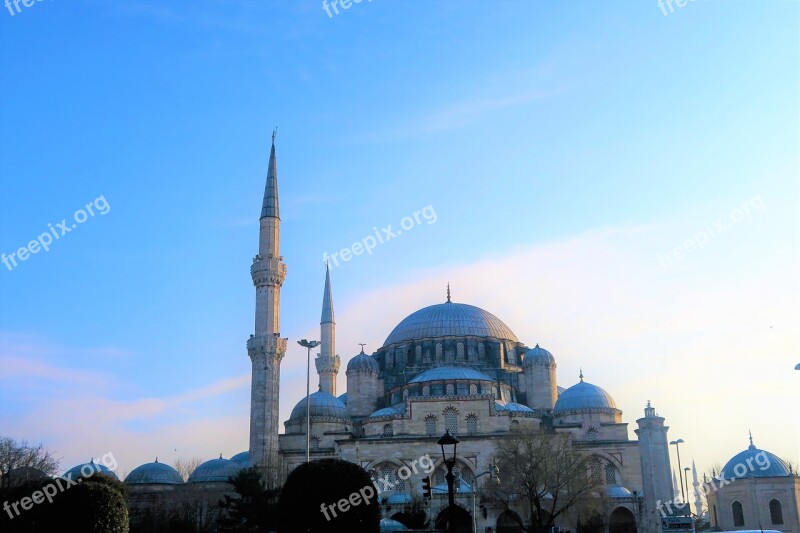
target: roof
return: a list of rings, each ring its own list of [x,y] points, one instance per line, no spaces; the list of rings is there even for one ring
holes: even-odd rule
[[[243,451],[231,457],[229,461],[240,464],[245,467],[249,467],[252,466],[250,458],[250,451]]]
[[[228,482],[230,478],[235,475],[243,468],[241,464],[225,459],[220,458],[207,461],[198,466],[191,474],[188,479],[187,483],[214,482]]]
[[[372,357],[364,353],[362,347],[362,351],[350,360],[347,365],[346,373],[353,371],[368,371],[378,373],[379,371],[379,363]]]
[[[326,417],[347,417],[346,406],[342,401],[325,391],[320,390],[310,395],[308,408],[311,416]],[[301,418],[305,418],[307,406],[306,398],[303,398],[293,409],[291,413],[290,419]]]
[[[536,363],[541,364],[555,364],[555,359],[552,353],[536,344],[536,346],[525,353],[523,360],[523,366],[528,366]]]
[[[167,464],[161,463],[160,464],[156,458],[155,462],[143,464],[131,471],[125,479],[125,483],[132,484],[182,484],[184,481],[176,469]]]
[[[491,377],[477,370],[468,367],[458,366],[441,366],[425,371],[410,380],[409,383],[420,383],[433,381],[452,380],[495,381]]]
[[[102,464],[96,463],[91,459],[90,463],[85,463],[74,467],[68,470],[62,477],[72,480],[76,480],[80,477],[89,477],[95,474],[105,475],[106,476],[118,480],[118,476],[112,471]]]
[[[516,335],[498,318],[492,314],[480,308],[466,304],[449,302],[426,307],[415,312],[408,316],[399,323],[385,340],[384,346],[412,340],[437,337],[452,336],[472,336],[505,339],[518,342]]]
[[[499,400],[495,402],[495,408],[497,411],[520,412],[535,412],[531,408],[522,404],[517,403],[513,402],[506,403]]]
[[[579,383],[570,387],[561,393],[558,398],[554,407],[554,412],[582,409],[596,409],[611,408],[616,409],[616,405],[610,394],[600,387],[584,381],[580,381]]]
[[[759,449],[753,445],[751,436],[749,448],[735,455],[726,463],[721,472],[721,477],[725,479],[731,479],[751,477],[764,477],[787,476],[791,474],[789,467],[783,460],[768,451]]]
[[[274,139],[275,136],[273,132],[273,139],[268,166],[268,172],[263,201],[261,214],[260,218],[271,217],[280,218],[279,213],[277,174],[277,169]]]
[[[400,404],[390,407],[386,407],[378,410],[371,414],[368,418],[375,418],[385,416],[390,416],[401,415],[405,413],[405,408],[404,404]]]

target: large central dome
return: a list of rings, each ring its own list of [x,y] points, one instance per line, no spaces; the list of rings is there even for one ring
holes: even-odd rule
[[[426,307],[415,312],[408,316],[397,325],[384,342],[384,346],[406,341],[447,336],[466,336],[489,337],[519,342],[516,336],[498,317],[478,307],[459,303],[447,302]]]

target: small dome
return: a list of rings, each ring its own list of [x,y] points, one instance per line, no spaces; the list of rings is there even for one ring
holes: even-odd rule
[[[198,466],[190,475],[187,482],[190,483],[213,482],[228,482],[230,478],[238,473],[242,469],[242,465],[229,460],[224,459],[220,458],[207,461]]]
[[[164,463],[159,463],[157,459],[155,462],[141,465],[130,472],[125,479],[125,483],[132,484],[182,484],[184,481],[176,469]]]
[[[749,448],[732,457],[725,465],[722,470],[721,474],[724,479],[730,479],[752,477],[762,477],[785,476],[790,475],[790,470],[788,466],[782,459],[767,451],[759,449],[754,446],[751,436]]]
[[[386,518],[380,519],[380,532],[403,531],[408,531],[408,528],[400,522],[392,519]]]
[[[383,408],[371,414],[368,418],[375,418],[385,416],[390,416],[401,415],[405,413],[405,408],[404,404],[399,404],[395,406]]]
[[[412,503],[412,499],[410,495],[405,493],[399,493],[397,492],[390,495],[386,498],[385,503],[392,505],[402,505]]]
[[[555,358],[549,351],[542,348],[537,344],[534,348],[529,350],[524,354],[523,367],[527,367],[536,364],[555,365]]]
[[[364,371],[378,373],[379,371],[379,366],[376,360],[372,357],[364,353],[363,348],[362,351],[350,360],[347,365],[346,373],[348,374],[352,371]]]
[[[118,476],[112,471],[102,464],[96,463],[91,459],[90,463],[85,463],[74,467],[68,470],[62,477],[72,480],[76,480],[80,477],[89,477],[95,474],[104,475],[113,479],[119,480]]]
[[[559,396],[566,390],[564,387],[558,386],[557,387],[557,395]]]
[[[341,401],[346,405],[347,405],[348,395],[348,393],[346,392],[336,397]]]
[[[241,465],[245,468],[252,466],[250,459],[250,451],[243,451],[231,457],[230,461]]]
[[[505,404],[502,410],[513,412],[535,412],[531,408],[522,404],[513,402],[510,402]]]
[[[633,496],[633,493],[628,489],[619,485],[610,485],[607,492],[610,498],[629,498]]]
[[[562,393],[559,396],[554,407],[554,412],[561,412],[571,410],[594,409],[616,409],[616,405],[610,394],[600,387],[584,381],[581,375],[581,381],[577,384],[567,389]]]
[[[442,366],[425,371],[410,380],[409,383],[421,383],[433,381],[456,380],[489,381],[490,382],[494,381],[491,377],[481,372],[468,367]]]
[[[488,312],[475,306],[447,301],[449,302],[426,307],[415,312],[405,318],[397,325],[384,342],[384,347],[406,341],[437,337],[454,336],[471,336],[501,339],[518,342],[516,335],[499,318]]]
[[[347,418],[346,406],[342,401],[330,394],[320,390],[310,395],[309,400],[309,409],[311,417],[336,417]],[[290,419],[301,418],[305,418],[306,414],[306,397],[296,404],[291,413]]]

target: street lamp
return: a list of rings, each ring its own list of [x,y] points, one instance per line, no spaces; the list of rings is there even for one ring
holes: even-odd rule
[[[453,474],[453,469],[456,459],[456,450],[459,440],[450,434],[447,428],[445,435],[436,442],[441,446],[442,451],[443,461],[447,469],[447,473],[445,477],[448,485],[448,503],[449,501],[447,516],[447,531],[452,533],[453,529],[453,511],[455,503],[454,498],[454,482],[455,478]],[[452,455],[448,460],[448,451],[452,445]]]
[[[477,533],[476,505],[476,497],[477,479],[485,475],[488,475],[498,483],[500,482],[499,475],[499,469],[495,464],[491,464],[488,470],[477,475],[473,478],[472,495],[472,509],[473,527],[473,531]]]
[[[307,381],[306,414],[307,427],[306,430],[306,462],[310,462],[310,359],[311,349],[314,348],[320,344],[320,342],[315,340],[311,341],[304,339],[298,341],[298,344],[307,348]]]
[[[684,440],[679,438],[679,439],[670,442],[669,445],[675,445],[676,447],[677,456],[679,469],[679,474],[681,491],[682,499],[685,503],[685,496],[684,491],[683,478],[680,474],[681,470],[682,470],[680,460],[679,448],[679,444],[684,443]]]
[[[690,490],[689,492],[688,474],[691,469],[692,468],[688,467],[688,466],[684,468],[684,477],[686,488],[687,495],[688,497]],[[691,515],[691,508],[690,503],[687,498],[687,500],[685,503],[687,506],[689,512]]]

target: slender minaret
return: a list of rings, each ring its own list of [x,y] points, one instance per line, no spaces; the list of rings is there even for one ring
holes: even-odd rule
[[[700,483],[698,477],[697,471],[694,460],[692,460],[692,467],[693,483],[695,499],[695,513],[699,518],[703,513],[702,499],[700,493]]]
[[[336,379],[340,364],[340,358],[335,353],[335,322],[329,268],[326,263],[326,274],[322,306],[321,321],[321,337],[320,352],[315,361],[316,368],[319,376],[319,389],[336,397]]]
[[[278,199],[277,170],[275,150],[275,133],[273,133],[266,184],[260,220],[259,251],[251,266],[251,275],[256,291],[255,333],[247,342],[248,353],[252,363],[250,442],[251,463],[261,468],[265,475],[268,486],[277,483],[277,463],[279,420],[279,392],[280,364],[287,348],[287,339],[280,338],[280,291],[287,269],[280,254],[280,223]]]

